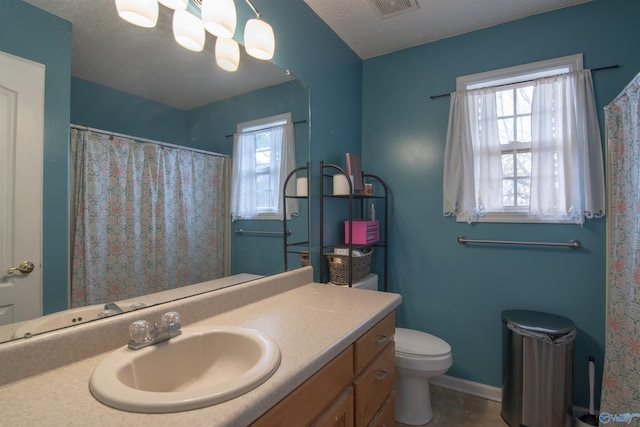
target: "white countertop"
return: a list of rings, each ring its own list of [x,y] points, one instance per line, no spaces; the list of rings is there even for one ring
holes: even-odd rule
[[[12,382],[0,387],[0,412],[3,425],[20,426],[116,426],[120,425],[151,426],[244,426],[255,420],[343,350],[401,303],[400,295],[312,283],[308,283],[185,326],[220,325],[232,325],[253,328],[269,335],[279,344],[282,354],[281,364],[272,377],[255,389],[233,400],[201,409],[169,414],[137,414],[113,409],[97,401],[89,392],[88,383],[93,369],[109,352],[104,353]]]

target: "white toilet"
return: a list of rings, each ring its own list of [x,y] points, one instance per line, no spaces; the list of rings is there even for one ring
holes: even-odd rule
[[[396,421],[409,425],[422,425],[430,422],[433,416],[429,388],[429,379],[444,374],[452,365],[452,357],[450,345],[440,338],[420,331],[402,328],[395,329],[396,395]],[[378,291],[378,276],[371,273],[366,279],[352,285],[356,288]]]
[[[440,338],[420,331],[396,327],[394,340],[396,344],[395,356],[396,368],[396,421],[410,425],[422,425],[430,422],[433,416],[429,387],[429,379],[442,375],[452,366],[452,357],[450,345]]]

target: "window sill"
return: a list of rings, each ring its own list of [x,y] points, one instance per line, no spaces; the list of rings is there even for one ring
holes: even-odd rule
[[[503,213],[495,212],[494,213],[490,213],[478,219],[477,223],[530,223],[553,224],[572,224],[575,222],[570,218],[560,218],[538,217],[533,217],[523,213],[507,212]],[[466,215],[459,215],[456,219],[457,222],[466,222]]]

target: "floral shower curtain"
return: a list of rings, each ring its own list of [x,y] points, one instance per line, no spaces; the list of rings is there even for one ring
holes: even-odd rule
[[[75,231],[73,237],[71,299],[72,307],[116,301],[214,279],[224,275],[225,185],[224,176],[227,158],[217,155],[212,155],[154,144],[137,142],[132,139],[72,128],[71,133],[71,150],[75,168],[75,189]]]
[[[609,203],[607,279],[607,316],[606,343],[601,402],[601,426],[615,420],[622,422],[640,422],[640,73],[624,90],[620,95],[605,108],[605,116],[609,155]]]

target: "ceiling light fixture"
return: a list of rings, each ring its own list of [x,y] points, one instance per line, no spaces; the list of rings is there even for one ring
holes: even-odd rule
[[[267,22],[263,20],[260,14],[250,0],[245,0],[256,14],[256,18],[248,20],[245,27],[244,38],[245,48],[248,54],[258,59],[265,60],[269,60],[273,58],[275,47],[275,39],[273,29]]]
[[[119,16],[129,22],[142,27],[150,28],[156,25],[158,18],[159,10],[158,3],[174,10],[173,23],[173,32],[175,40],[182,46],[193,51],[203,51],[206,36],[205,30],[217,37],[215,52],[216,61],[219,67],[227,71],[237,71],[239,64],[239,45],[233,38],[236,29],[237,15],[234,0],[115,0],[116,5]],[[244,31],[244,37],[245,49],[249,55],[262,60],[269,60],[273,58],[275,50],[275,39],[273,29],[262,17],[253,4],[251,0],[245,0],[257,17],[249,19],[246,24]],[[191,12],[190,6],[200,9],[201,17]]]
[[[159,3],[171,9],[178,10],[183,10],[187,9],[188,4],[190,0],[157,0]]]
[[[247,21],[245,28],[244,35],[245,48],[248,54],[258,59],[265,60],[269,60],[273,58],[275,47],[275,43],[274,34],[271,26],[259,17]]]
[[[198,52],[203,50],[205,41],[205,30],[202,21],[194,15],[186,10],[175,10],[173,17],[173,31],[174,37],[178,44],[192,51]]]
[[[234,39],[228,38],[217,38],[215,46],[215,56],[216,64],[222,69],[229,72],[234,72],[238,69],[240,56],[239,47],[238,43]]]
[[[217,37],[228,38],[232,38],[235,32],[237,19],[236,9],[233,0],[202,0],[202,21],[206,30]]]
[[[116,0],[116,6],[119,16],[123,19],[135,25],[147,28],[151,28],[155,26],[157,22],[159,11],[158,3],[157,0]]]

